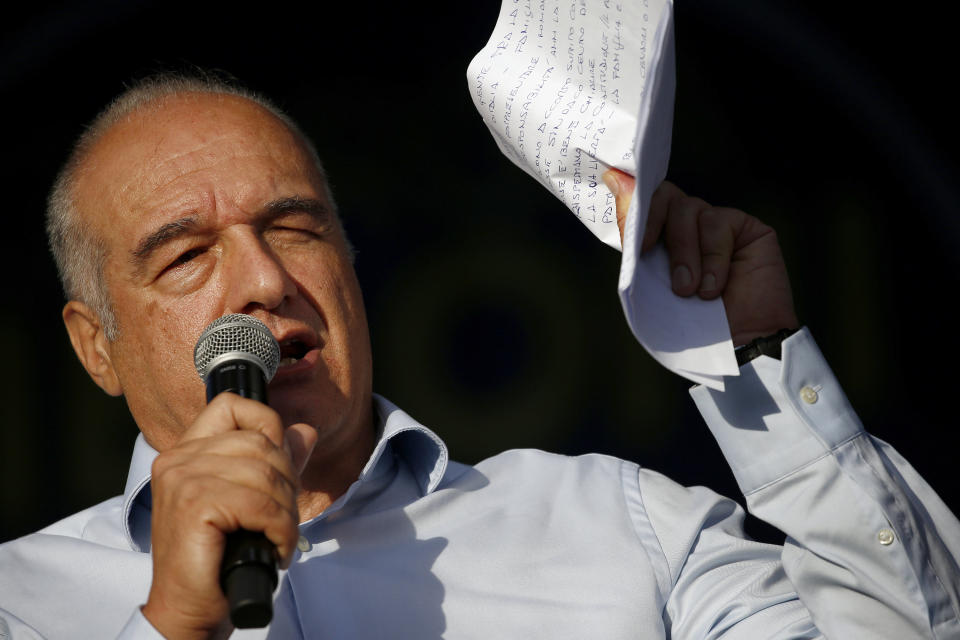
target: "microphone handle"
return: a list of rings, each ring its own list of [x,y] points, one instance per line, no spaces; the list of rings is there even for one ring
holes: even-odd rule
[[[275,546],[262,533],[240,529],[227,535],[226,544],[220,571],[220,583],[228,602],[231,621],[236,628],[261,628],[267,626],[272,618],[273,592],[277,584],[278,576]],[[206,378],[206,394],[208,404],[218,393],[229,392],[267,404],[267,384],[261,368],[240,358],[224,362],[213,369]]]

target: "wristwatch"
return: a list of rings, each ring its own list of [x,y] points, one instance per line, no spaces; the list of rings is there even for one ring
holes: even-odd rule
[[[787,329],[785,328],[769,336],[761,337],[755,339],[749,343],[736,348],[735,350],[738,366],[741,366],[761,355],[765,355],[777,359],[781,359],[781,344],[788,337],[797,332],[797,329]]]

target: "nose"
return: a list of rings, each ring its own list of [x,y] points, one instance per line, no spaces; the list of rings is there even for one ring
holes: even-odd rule
[[[224,260],[224,285],[226,289],[226,313],[250,313],[258,309],[271,310],[280,306],[283,302],[296,294],[296,285],[279,258],[263,240],[252,230],[236,233],[225,251]]]

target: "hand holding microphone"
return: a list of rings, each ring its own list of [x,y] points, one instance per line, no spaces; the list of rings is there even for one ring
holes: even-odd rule
[[[203,333],[196,349],[198,370],[206,381],[208,404],[176,445],[160,453],[154,462],[151,483],[153,503],[152,524],[153,584],[142,614],[167,637],[209,637],[225,629],[228,612],[236,626],[266,625],[271,614],[277,559],[285,566],[292,556],[299,533],[296,499],[299,475],[317,435],[307,424],[284,426],[278,414],[265,404],[266,387],[279,359],[279,348],[266,326],[250,316],[234,315],[215,320]],[[250,583],[249,574],[263,576]]]
[[[214,321],[201,334],[194,351],[194,362],[198,373],[205,383],[208,403],[221,393],[228,392],[268,405],[267,386],[276,372],[280,358],[279,344],[264,324],[252,316],[241,314],[230,314]],[[272,595],[277,583],[276,549],[262,533],[241,529],[228,535],[220,573],[221,586],[228,600],[230,620],[237,628],[257,628],[266,626],[272,618]]]

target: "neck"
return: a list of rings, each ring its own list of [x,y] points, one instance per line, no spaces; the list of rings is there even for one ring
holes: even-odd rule
[[[371,455],[374,447],[375,432],[373,422],[372,402],[357,428],[346,430],[352,435],[347,440],[336,443],[328,443],[322,438],[315,448],[300,478],[301,488],[297,498],[300,522],[305,522],[319,515],[348,490],[352,483],[356,481]]]

